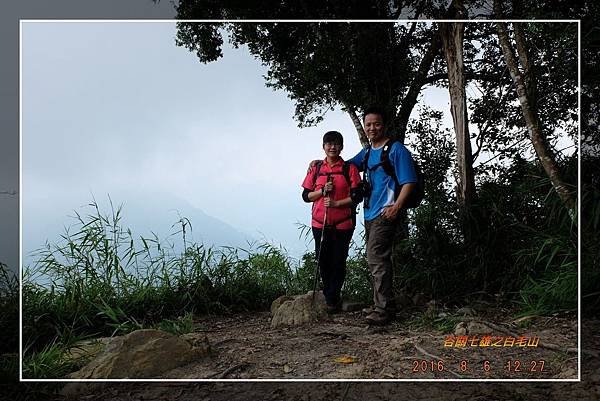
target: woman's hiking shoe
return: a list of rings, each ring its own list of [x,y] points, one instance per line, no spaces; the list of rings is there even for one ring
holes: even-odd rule
[[[368,314],[365,318],[366,322],[371,325],[384,325],[388,324],[391,320],[391,315],[388,313],[384,311],[375,310]]]
[[[381,310],[372,305],[370,306],[362,309],[362,312],[365,316],[377,311]],[[386,312],[389,316],[391,320],[396,314],[396,309],[394,308],[388,308],[390,309],[386,309]]]
[[[336,305],[326,304],[325,309],[325,311],[329,314],[337,313],[338,309]]]
[[[325,307],[325,309],[328,314],[332,314],[337,313],[341,311],[341,306],[342,304],[341,299],[338,303],[332,304],[327,303]]]

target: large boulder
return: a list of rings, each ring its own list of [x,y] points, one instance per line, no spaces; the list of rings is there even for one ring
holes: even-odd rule
[[[274,315],[277,310],[284,302],[288,301],[292,301],[294,300],[294,296],[283,295],[285,296],[281,296],[273,301],[271,305],[270,312]]]
[[[311,291],[305,294],[292,297],[286,296],[276,299],[272,304],[271,310],[273,315],[271,322],[271,327],[276,328],[282,326],[296,326],[311,322],[322,320],[328,320],[329,316],[326,310],[326,305],[324,295],[320,292],[316,293],[313,300],[313,292]]]
[[[70,375],[73,379],[124,378],[156,378],[165,372],[209,354],[210,348],[208,341],[204,335],[196,334],[190,334],[180,337],[159,330],[146,329],[135,331],[124,336],[112,338],[101,353],[80,370]]]

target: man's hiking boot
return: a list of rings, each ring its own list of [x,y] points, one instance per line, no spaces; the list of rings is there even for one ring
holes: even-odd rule
[[[366,322],[371,325],[385,325],[390,323],[392,316],[388,313],[384,311],[376,310],[375,310],[368,314],[365,318]]]
[[[368,315],[373,312],[376,311],[376,307],[373,305],[366,307],[361,310],[364,315]]]
[[[374,312],[380,311],[373,305],[370,306],[362,309],[362,313],[366,316]],[[386,309],[386,313],[392,320],[396,315],[396,309],[392,307],[388,309]]]

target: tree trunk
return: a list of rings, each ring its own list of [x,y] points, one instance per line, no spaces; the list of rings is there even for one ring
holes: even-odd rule
[[[417,102],[417,99],[422,87],[427,83],[427,76],[435,59],[438,54],[441,45],[440,40],[440,25],[438,28],[432,31],[432,38],[429,46],[420,63],[414,78],[410,85],[409,90],[402,101],[400,109],[394,119],[395,125],[398,131],[398,138],[403,144],[405,138],[408,121],[413,109]],[[445,13],[444,19],[463,18],[468,18],[462,0],[452,0]],[[420,1],[415,15],[418,16],[422,10],[423,5]],[[411,30],[414,31],[414,24]]]
[[[353,107],[349,105],[345,104],[344,108],[350,117],[357,131],[358,137],[361,144],[363,148],[367,148],[369,146],[369,142],[367,137],[360,119],[357,115]]]
[[[448,75],[451,110],[456,137],[457,155],[457,164],[459,175],[457,184],[458,188],[458,200],[464,212],[471,207],[475,194],[475,186],[473,169],[472,152],[468,127],[463,58],[463,45],[464,23],[456,23],[441,23],[441,34],[443,46],[448,68]]]
[[[576,203],[571,193],[562,179],[560,172],[553,153],[542,130],[542,125],[534,106],[534,99],[530,98],[533,93],[527,86],[525,78],[519,69],[518,63],[515,57],[509,38],[506,23],[498,22],[496,25],[501,48],[510,73],[516,88],[518,98],[531,140],[537,155],[554,188],[557,192],[560,198],[567,208],[571,210],[575,209]],[[522,46],[526,46],[523,37],[522,36],[516,41]],[[520,50],[520,56],[523,61],[523,55],[526,55],[526,47]],[[499,11],[499,5],[497,0],[493,2],[495,11]],[[534,77],[530,75],[529,80],[533,81]],[[517,36],[522,34],[517,30]],[[531,70],[528,64],[525,68]],[[529,64],[528,57],[525,61]]]
[[[524,81],[528,95],[530,107],[537,113],[537,86],[535,82],[535,75],[530,62],[529,52],[522,29],[521,23],[513,23],[516,44],[517,50],[517,54],[523,69],[523,73]]]
[[[413,109],[417,102],[417,99],[422,87],[426,82],[427,76],[430,70],[434,60],[440,49],[439,30],[432,32],[432,39],[427,50],[420,63],[418,69],[406,95],[403,100],[399,111],[396,117],[396,126],[398,130],[399,140],[404,143],[408,121]]]

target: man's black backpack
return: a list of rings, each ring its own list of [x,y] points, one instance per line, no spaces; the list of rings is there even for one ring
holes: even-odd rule
[[[314,187],[318,176],[323,175],[325,176],[335,174],[340,174],[338,173],[321,173],[320,171],[323,164],[323,160],[318,160],[315,165],[316,170],[313,176],[313,189]],[[345,160],[342,169],[342,173],[346,180],[349,189],[351,190],[351,182],[349,170],[350,170],[350,164],[347,162]],[[356,225],[357,205],[358,204],[353,201],[351,208],[353,209],[351,215],[353,227],[357,226]]]
[[[411,193],[404,207],[407,208],[414,208],[418,207],[424,198],[425,190],[425,177],[418,163],[413,158],[413,165],[416,173],[417,181],[416,186]],[[368,170],[372,171],[381,166],[386,174],[392,177],[396,185],[395,192],[395,197],[397,197],[402,187],[398,182],[396,174],[391,162],[390,163],[389,154],[390,150],[393,144],[397,140],[391,139],[384,145],[380,162]],[[367,171],[368,161],[370,154],[371,147],[368,147],[363,162],[363,171]],[[368,177],[368,173],[364,175]]]

